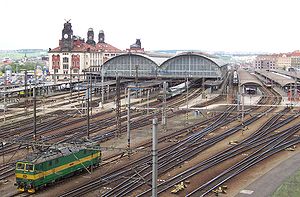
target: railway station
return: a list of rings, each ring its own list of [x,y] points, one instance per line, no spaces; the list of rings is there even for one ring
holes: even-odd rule
[[[0,113],[0,119],[5,121],[1,128],[1,139],[4,143],[2,165],[6,165],[12,156],[15,160],[15,167],[7,166],[7,173],[2,177],[11,183],[16,181],[17,189],[13,190],[10,184],[6,186],[12,195],[17,192],[23,192],[47,195],[51,193],[69,196],[96,192],[107,195],[130,195],[137,191],[139,196],[150,195],[151,189],[146,189],[135,191],[134,187],[143,187],[143,181],[136,182],[131,181],[142,177],[151,181],[152,165],[148,165],[154,157],[151,141],[157,137],[151,135],[156,131],[160,146],[164,147],[165,153],[161,152],[162,159],[158,158],[158,163],[163,166],[158,168],[174,175],[166,178],[158,172],[157,176],[163,179],[164,188],[158,187],[160,192],[166,195],[182,195],[187,192],[191,195],[232,192],[233,182],[228,182],[224,185],[199,190],[190,184],[204,175],[211,176],[204,169],[208,167],[214,169],[217,162],[226,169],[227,165],[218,160],[225,157],[229,161],[237,153],[244,153],[243,147],[249,147],[248,141],[263,137],[263,143],[273,143],[268,137],[275,127],[283,132],[276,132],[276,137],[282,140],[281,134],[292,135],[296,130],[286,130],[281,126],[282,122],[274,123],[274,127],[264,127],[257,129],[257,119],[265,123],[270,118],[278,119],[281,113],[286,113],[286,119],[298,119],[289,112],[290,108],[280,105],[280,94],[272,89],[276,87],[263,88],[263,83],[271,79],[276,86],[289,87],[293,80],[282,82],[283,76],[257,71],[255,75],[241,69],[237,70],[238,86],[231,86],[230,76],[227,72],[227,65],[222,67],[201,55],[190,54],[178,55],[168,59],[155,60],[140,54],[128,54],[114,57],[103,65],[103,75],[94,73],[77,84],[72,84],[72,88],[62,88],[47,95],[47,99],[42,102],[42,94],[28,95],[30,103],[21,102],[13,107],[8,106],[5,113]],[[44,171],[56,171],[71,164],[79,168],[67,167],[62,176],[69,176],[74,170],[83,172],[73,178],[84,185],[73,183],[67,186],[63,180],[64,192],[55,183],[59,178],[58,173],[48,175],[47,179],[54,182],[54,187],[44,191],[40,184],[49,184],[38,178],[32,186],[27,184],[25,176],[33,176],[37,169]],[[252,173],[261,172],[260,166],[269,164],[257,164],[251,159],[259,154],[268,158],[265,148],[257,149],[262,141],[260,140],[252,144],[255,153],[245,157],[246,166],[259,165],[248,170]],[[200,165],[195,176],[190,169],[190,155],[200,155],[202,151],[216,159],[204,159],[200,157],[191,158]],[[94,183],[103,179],[112,180],[108,183],[111,189],[103,186],[95,188],[86,181],[87,175]],[[25,158],[19,152],[23,150],[23,146],[38,147],[43,151],[38,153],[36,149],[30,150]],[[294,150],[295,140],[291,139],[280,150]],[[47,84],[48,89],[66,86],[70,83]],[[111,168],[122,175],[122,179],[115,178],[115,172],[105,173]],[[128,171],[128,163],[133,163],[137,172]],[[141,155],[147,159],[147,165],[143,168],[143,160],[138,159]],[[239,170],[245,167],[238,162],[233,164]],[[118,188],[126,182],[127,187],[120,192]],[[6,93],[22,91],[23,89],[10,89]],[[15,122],[20,122],[24,124],[14,129]],[[190,72],[184,72],[189,66],[186,62],[191,62]],[[240,190],[246,187],[246,183],[241,182]],[[226,96],[232,96],[233,100],[226,100]],[[200,66],[204,72],[196,71]],[[218,150],[216,155],[210,148]],[[278,108],[279,113],[270,111]],[[21,107],[26,105],[26,111]],[[218,182],[224,182],[221,177]],[[224,177],[228,176],[224,170]],[[177,177],[177,173],[184,176]],[[280,76],[275,79],[273,75]],[[259,79],[266,80],[262,83]]]
[[[298,99],[292,97],[298,88],[298,77],[295,75],[272,71],[256,70],[252,74],[222,55],[217,56],[199,52],[182,52],[170,55],[145,51],[139,39],[127,49],[123,51],[105,42],[104,30],[99,30],[98,43],[94,40],[94,29],[89,27],[86,40],[74,34],[70,20],[65,21],[58,47],[48,50],[52,77],[51,82],[37,85],[25,83],[24,87],[2,86],[0,103],[0,191],[9,197],[16,196],[139,196],[197,197],[202,196],[236,196],[247,195],[260,196],[261,189],[257,188],[260,178],[299,153],[300,133]],[[264,189],[273,179],[267,178],[266,184],[259,187]],[[282,104],[283,100],[292,104]],[[17,103],[11,100],[18,97]],[[290,94],[289,99],[283,94]]]

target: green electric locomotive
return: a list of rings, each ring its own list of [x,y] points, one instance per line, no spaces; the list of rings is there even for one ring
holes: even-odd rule
[[[34,193],[38,189],[47,185],[55,182],[61,179],[72,175],[76,172],[86,170],[90,168],[95,167],[99,165],[101,161],[101,151],[98,149],[87,149],[76,147],[71,147],[51,148],[51,146],[48,150],[37,153],[34,153],[28,156],[25,160],[19,161],[16,164],[15,174],[16,176],[16,184],[18,191],[27,191],[30,193]]]

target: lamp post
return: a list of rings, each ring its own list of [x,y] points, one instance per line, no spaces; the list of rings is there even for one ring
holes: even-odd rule
[[[101,108],[103,108],[104,100],[104,69],[102,64],[101,73]]]

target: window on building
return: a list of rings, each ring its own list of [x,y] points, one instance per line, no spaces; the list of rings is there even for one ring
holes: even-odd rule
[[[54,73],[58,73],[58,69],[54,69]]]
[[[59,79],[59,76],[57,76],[57,79]]]
[[[68,71],[65,71],[62,73],[67,74],[68,74]]]
[[[53,60],[52,64],[55,65],[55,62]]]
[[[69,62],[69,58],[65,57],[63,59],[63,63],[68,63]]]
[[[67,64],[63,64],[63,69],[69,69],[69,65]]]

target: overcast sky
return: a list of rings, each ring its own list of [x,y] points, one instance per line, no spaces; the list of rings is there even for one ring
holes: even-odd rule
[[[233,52],[238,51],[247,51],[286,52],[300,49],[300,0],[294,0],[165,0],[53,0],[0,0],[1,7],[0,16],[1,20],[0,49],[41,48],[45,49],[57,47],[65,19],[71,19],[74,34],[86,38],[86,34],[89,27],[93,28],[96,36],[101,29],[105,31],[106,42],[111,44],[121,49],[125,49],[135,42],[135,38],[140,38],[145,50],[174,49],[186,50],[223,51]]]

